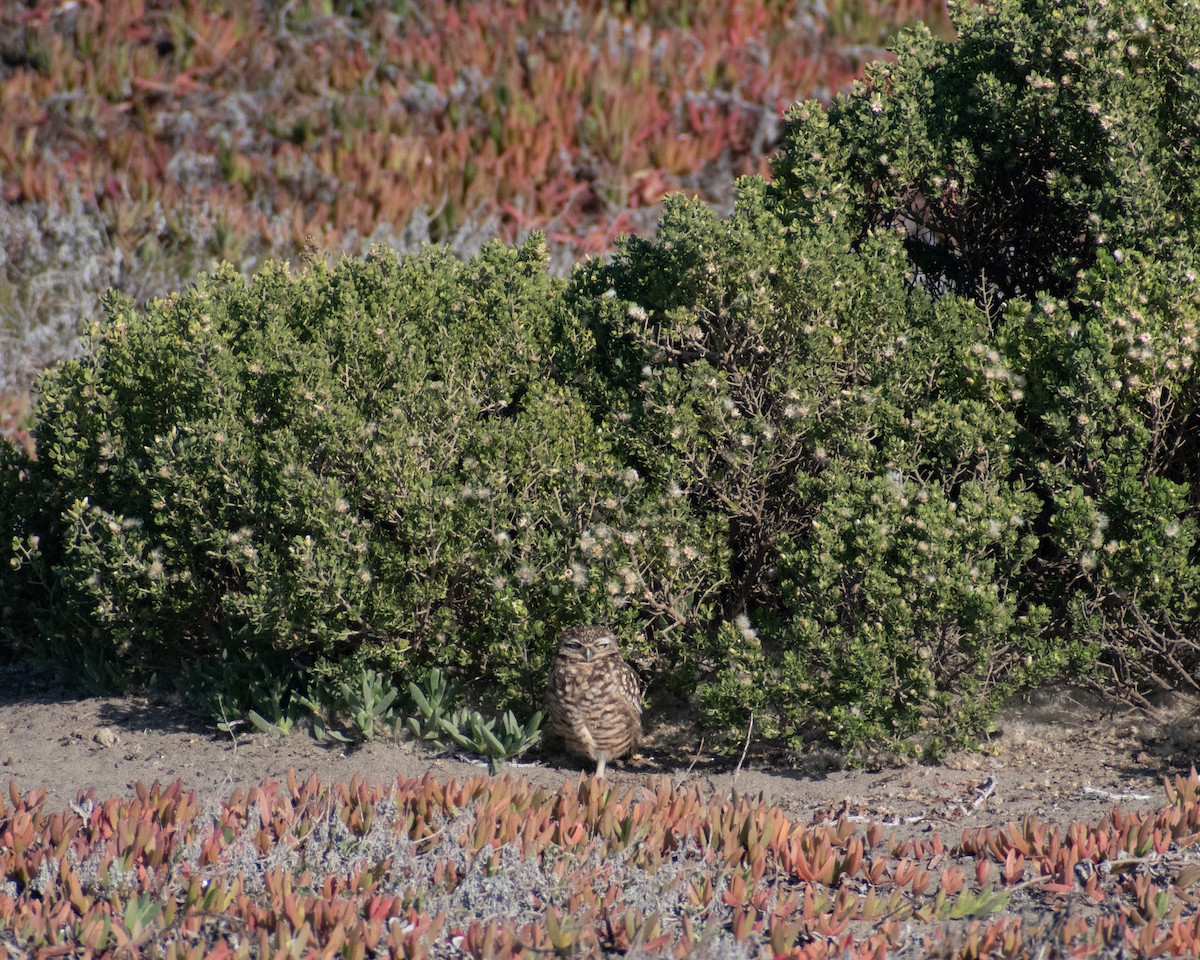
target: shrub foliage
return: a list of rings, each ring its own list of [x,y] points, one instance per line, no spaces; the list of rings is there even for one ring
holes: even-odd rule
[[[1079,668],[1098,662],[1104,684],[1147,705],[1151,689],[1196,687],[1197,653],[1196,337],[1200,313],[1196,255],[1200,65],[1200,4],[1150,1],[1120,4],[1008,0],[956,10],[960,37],[949,45],[918,28],[900,37],[896,63],[874,65],[851,97],[839,99],[825,115],[808,103],[792,108],[772,190],[793,225],[849,221],[853,247],[862,254],[881,228],[903,237],[913,295],[974,302],[974,368],[965,371],[983,415],[998,429],[987,455],[1011,488],[1028,492],[1027,506],[1012,514],[1027,534],[1002,550],[1005,564],[988,575],[1030,620],[1022,629],[1036,661],[1047,656]]]
[[[669,203],[655,238],[625,238],[610,262],[587,261],[565,282],[549,279],[540,238],[464,261],[434,250],[400,260],[390,253],[295,272],[273,263],[247,283],[226,267],[140,313],[114,296],[81,357],[40,384],[37,463],[11,454],[2,475],[15,576],[2,589],[9,604],[52,593],[36,643],[83,661],[100,678],[175,669],[247,707],[265,686],[357,677],[364,668],[450,667],[498,706],[535,701],[560,626],[584,619],[612,619],[646,678],[696,697],[707,725],[730,740],[753,718],[759,733],[797,745],[817,734],[854,748],[873,742],[933,752],[981,733],[1005,696],[1060,674],[1093,680],[1149,705],[1154,688],[1197,687],[1197,350],[1200,298],[1196,280],[1200,4],[1154,0],[1120,3],[1003,1],[958,9],[959,39],[946,44],[921,27],[900,36],[895,63],[880,64],[828,110],[803,102],[790,110],[772,181],[746,178],[728,218],[680,197]]]
[[[654,508],[612,456],[575,391],[554,380],[557,281],[549,280],[539,238],[516,250],[497,244],[467,263],[440,252],[399,260],[388,252],[328,269],[320,260],[301,273],[274,263],[248,283],[228,267],[140,313],[114,297],[106,320],[89,331],[86,355],[55,370],[40,384],[38,459],[55,502],[52,544],[21,544],[28,565],[54,550],[56,633],[68,647],[81,640],[101,662],[142,676],[183,663],[217,669],[210,681],[226,688],[248,669],[252,680],[359,669],[365,662],[397,669],[423,661],[461,667],[474,678],[491,677],[498,700],[534,696],[534,679],[562,624],[608,613],[607,594],[588,587],[617,565],[616,530],[650,523]],[[570,561],[590,548],[589,535],[604,548],[575,576]]]
[[[652,483],[675,489],[705,524],[723,529],[729,560],[713,603],[702,701],[711,720],[730,730],[754,713],[762,731],[795,739],[819,730],[851,743],[870,737],[909,738],[936,719],[974,728],[1003,694],[1059,668],[1062,646],[1038,637],[1044,610],[1023,601],[1016,581],[1037,546],[1028,529],[1038,504],[1014,469],[1015,419],[990,405],[975,383],[986,359],[972,349],[986,336],[981,313],[966,300],[908,289],[909,266],[899,237],[878,231],[856,246],[842,224],[787,222],[761,182],[747,181],[735,213],[723,222],[699,203],[672,203],[656,241],[629,239],[609,266],[576,274],[578,315],[604,346],[591,353],[596,405],[627,426],[623,450]]]

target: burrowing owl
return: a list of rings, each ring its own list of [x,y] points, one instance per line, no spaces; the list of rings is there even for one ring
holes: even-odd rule
[[[634,749],[641,735],[641,684],[633,669],[621,658],[617,640],[608,626],[577,626],[564,631],[550,673],[546,694],[546,705],[550,729],[563,739],[568,749],[595,761],[597,777],[603,777],[607,761],[625,756]]]

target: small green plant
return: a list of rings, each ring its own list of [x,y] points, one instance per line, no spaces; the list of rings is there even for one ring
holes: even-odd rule
[[[218,730],[230,734],[247,721],[258,729],[276,736],[286,736],[292,732],[299,715],[299,704],[293,695],[294,673],[276,660],[251,661],[224,656],[213,660],[189,664],[181,671],[178,688],[187,693],[192,708],[205,719],[214,719]],[[99,663],[108,663],[101,657]]]
[[[435,667],[429,671],[423,688],[414,682],[409,683],[408,689],[414,712],[405,720],[405,726],[414,739],[429,743],[434,746],[440,746],[444,733],[442,723],[451,717],[460,694],[458,685],[449,680],[442,670]]]
[[[938,916],[957,920],[967,918],[975,919],[984,918],[1007,908],[1011,899],[1009,891],[989,887],[985,887],[977,891],[962,890],[953,902],[947,902],[939,895],[941,901],[936,911]]]
[[[313,735],[319,740],[333,740],[344,743],[372,741],[385,729],[395,729],[397,718],[392,706],[399,692],[389,685],[385,676],[372,668],[363,668],[356,680],[341,680],[330,696],[324,698],[317,694],[298,697],[298,702],[311,712]]]
[[[506,711],[500,721],[500,730],[495,730],[496,720],[486,718],[479,712],[463,708],[457,711],[449,718],[443,718],[440,722],[444,735],[457,746],[473,754],[486,758],[491,772],[495,773],[504,761],[521,755],[537,743],[540,738],[541,712],[537,712],[522,726],[511,711]]]
[[[357,685],[346,681],[341,684],[341,697],[354,733],[362,740],[373,740],[377,731],[377,726],[394,719],[391,707],[397,696],[397,689],[386,686],[384,677],[372,669],[364,669]]]
[[[296,720],[290,712],[277,714],[273,720],[268,719],[255,710],[251,709],[247,712],[247,717],[256,728],[263,732],[282,738],[289,736],[295,729]],[[231,727],[222,721],[217,727],[227,732]]]
[[[436,749],[447,750],[455,745],[468,752],[488,759],[490,768],[494,773],[504,761],[523,754],[540,740],[541,713],[537,712],[523,726],[509,710],[500,719],[500,729],[496,729],[496,720],[485,718],[480,712],[456,706],[460,691],[458,685],[448,680],[444,672],[436,667],[429,672],[423,687],[413,682],[409,683],[409,694],[415,712],[406,719],[405,726],[413,738]]]

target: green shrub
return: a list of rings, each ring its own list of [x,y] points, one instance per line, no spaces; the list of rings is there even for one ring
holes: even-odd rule
[[[1200,216],[1200,65],[1200,6],[1192,0],[1131,0],[1100,4],[1089,0],[997,0],[984,4],[955,3],[952,11],[959,35],[953,42],[941,41],[920,25],[902,33],[893,45],[897,61],[871,64],[851,96],[837,98],[825,119],[814,104],[797,104],[786,117],[783,147],[773,163],[776,189],[800,217],[825,215],[829,190],[851,201],[848,213],[861,235],[880,225],[904,227],[910,256],[930,287],[953,290],[994,305],[1010,297],[1069,296],[1080,270],[1093,264],[1098,248],[1139,249],[1163,258],[1193,247]]]
[[[654,525],[658,502],[618,463],[573,388],[555,379],[560,281],[548,279],[543,246],[536,237],[519,250],[494,245],[468,263],[438,251],[400,260],[385,251],[329,269],[320,261],[298,274],[283,264],[268,264],[250,283],[225,266],[184,292],[137,311],[116,296],[107,301],[107,318],[87,332],[84,355],[49,374],[40,385],[37,436],[49,500],[61,505],[40,556],[51,556],[58,599],[55,656],[78,656],[79,650],[124,674],[143,676],[185,667],[184,683],[228,711],[279,709],[278,682],[294,693],[309,677],[357,678],[365,665],[400,673],[423,663],[457,668],[465,680],[487,680],[486,695],[500,704],[540,696],[540,672],[563,624],[591,618],[615,619],[632,638],[645,590],[630,564],[650,565],[639,531]]]
[[[1125,695],[1143,698],[1147,687],[1196,684],[1196,583],[1195,250],[1200,27],[1199,5],[1010,2],[958,8],[959,40],[943,44],[919,26],[897,41],[898,62],[875,64],[855,91],[825,111],[808,102],[790,110],[772,185],[744,181],[734,215],[723,222],[698,205],[672,204],[654,241],[628,240],[609,267],[592,266],[577,275],[571,301],[596,340],[584,389],[599,416],[628,424],[620,447],[653,484],[681,489],[699,527],[721,536],[728,558],[706,613],[688,624],[701,638],[701,698],[708,720],[730,733],[753,712],[758,731],[792,738],[819,731],[848,746],[881,739],[936,750],[980,732],[1005,695],[1064,671],[1075,677],[1116,676]]]
[[[1196,646],[1197,386],[1197,213],[1199,205],[1200,4],[1149,1],[1114,4],[1008,1],[956,8],[959,39],[945,44],[918,26],[896,42],[897,62],[874,64],[854,92],[823,113],[812,104],[798,104],[788,115],[783,149],[774,162],[773,198],[789,226],[836,219],[864,249],[879,228],[902,234],[915,296],[970,297],[979,308],[976,381],[985,407],[1007,421],[999,479],[1032,495],[1019,554],[1004,553],[1011,595],[1041,629],[1025,641],[1064,658],[1073,671],[1145,705],[1153,688],[1196,688],[1200,657]]]
[[[1058,670],[1064,655],[1057,645],[1035,642],[1044,611],[1023,606],[1016,582],[1037,546],[1027,529],[1037,501],[1013,473],[1014,419],[976,384],[984,359],[972,348],[987,336],[986,316],[968,301],[915,291],[901,240],[892,232],[873,233],[858,243],[840,223],[790,224],[773,210],[766,185],[744,180],[734,215],[722,221],[701,203],[671,202],[655,240],[628,239],[610,265],[578,272],[572,301],[596,339],[587,391],[599,411],[626,425],[621,447],[652,485],[677,489],[695,515],[694,526],[720,537],[724,561],[711,604],[686,623],[698,638],[701,703],[708,721],[732,738],[753,711],[759,732],[791,741],[820,732],[853,747],[881,738],[898,745],[920,734],[931,745],[967,736],[985,724],[1003,695]]]
[[[1044,505],[1037,530],[1041,545],[1026,588],[1042,598],[1052,613],[1049,630],[1086,650],[1089,659],[1100,659],[1100,680],[1106,688],[1145,706],[1153,690],[1196,690],[1200,669],[1200,606],[1200,556],[1197,552],[1197,514],[1200,507],[1200,387],[1195,364],[1200,333],[1200,291],[1194,267],[1131,250],[1120,264],[1102,250],[1095,266],[1083,276],[1073,299],[1041,298],[1035,305],[1015,301],[1006,312],[996,338],[1010,368],[1024,370],[1025,390],[1016,410],[1021,423],[1019,461]]]

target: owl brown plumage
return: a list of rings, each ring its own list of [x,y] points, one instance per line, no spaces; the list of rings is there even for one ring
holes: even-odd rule
[[[596,777],[604,777],[606,762],[625,756],[633,750],[641,736],[642,689],[636,673],[621,657],[618,642],[611,629],[605,626],[578,626],[565,630],[551,668],[545,699],[550,729],[561,737],[570,751],[596,761]]]

